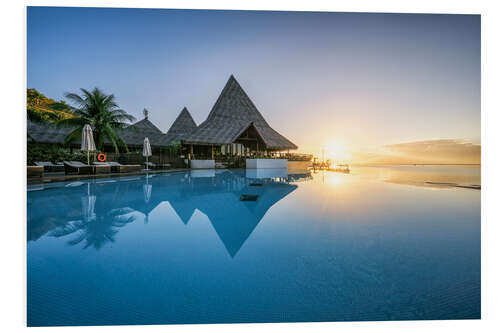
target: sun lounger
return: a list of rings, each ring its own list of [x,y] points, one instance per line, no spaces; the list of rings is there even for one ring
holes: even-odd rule
[[[93,164],[100,165],[107,165],[111,166],[111,172],[120,173],[134,172],[138,172],[142,170],[142,166],[140,165],[124,165],[117,162],[96,162]]]
[[[147,163],[145,162],[144,164],[146,168],[151,169],[156,169],[157,167],[157,165],[155,163],[151,162],[147,162]]]
[[[44,171],[44,167],[42,166],[27,166],[27,177],[30,178],[39,178],[43,177]]]
[[[111,173],[111,169],[112,169],[111,165],[94,165],[95,169],[95,174],[102,174]]]
[[[150,169],[160,169],[171,168],[171,164],[156,164],[152,162],[148,162],[147,164],[145,163],[146,167]]]
[[[63,161],[64,165],[65,173],[68,174],[74,173],[79,174],[94,174],[95,172],[95,168],[94,166],[90,166],[78,161]]]
[[[35,162],[33,163],[37,166],[41,166],[43,167],[45,172],[63,172],[64,170],[64,165],[62,164],[55,164],[49,161],[45,162]]]

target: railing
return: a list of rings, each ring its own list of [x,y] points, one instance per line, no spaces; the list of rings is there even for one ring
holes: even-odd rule
[[[217,161],[221,161],[221,162],[234,160],[237,159],[255,158],[264,159],[287,159],[290,161],[310,161],[314,158],[312,154],[286,153],[270,153],[266,154],[262,152],[257,153],[252,153],[244,154],[240,155],[222,154],[218,153],[213,155],[213,158]],[[196,159],[200,160],[207,159],[212,159],[212,154],[193,154],[192,159]]]

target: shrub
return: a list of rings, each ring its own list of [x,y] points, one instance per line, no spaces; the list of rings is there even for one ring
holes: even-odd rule
[[[71,154],[69,149],[58,145],[44,145],[32,143],[28,143],[27,148],[27,165],[34,165],[34,162],[43,161],[49,161],[55,163],[67,160],[80,161],[86,164],[87,160],[87,154],[79,150],[75,150]],[[91,159],[93,159],[93,155],[91,155]]]

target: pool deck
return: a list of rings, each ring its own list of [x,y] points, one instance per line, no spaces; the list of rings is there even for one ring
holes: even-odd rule
[[[44,173],[43,177],[27,177],[27,185],[34,184],[41,184],[57,182],[61,182],[78,180],[87,179],[93,179],[123,177],[127,177],[137,175],[178,172],[183,171],[190,170],[185,168],[173,168],[171,169],[145,170],[144,169],[138,172],[118,173],[95,174],[91,175],[80,175],[76,174],[70,175],[66,175],[62,172]]]

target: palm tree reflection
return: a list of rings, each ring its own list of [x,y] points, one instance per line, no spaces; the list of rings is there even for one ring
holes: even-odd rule
[[[29,240],[36,240],[44,232],[53,237],[69,237],[68,245],[84,244],[83,248],[92,247],[98,250],[110,242],[114,242],[117,234],[121,228],[136,220],[137,213],[144,215],[144,223],[148,223],[150,213],[163,202],[168,202],[183,223],[187,224],[196,210],[206,215],[230,256],[234,257],[270,208],[297,188],[296,182],[310,179],[310,174],[262,174],[243,173],[238,171],[223,170],[210,173],[177,173],[162,177],[152,177],[93,182],[88,182],[85,186],[68,184],[63,191],[57,191],[51,196],[47,196],[42,193],[33,193],[28,203],[28,230]],[[256,202],[244,202],[239,199],[242,194],[253,194],[259,197]],[[250,186],[257,181],[261,186]],[[40,202],[45,206],[40,210]]]
[[[81,219],[72,221],[51,231],[49,235],[55,237],[61,237],[75,234],[76,236],[68,241],[68,245],[76,245],[85,240],[84,248],[93,247],[96,249],[102,248],[106,243],[115,241],[115,236],[121,228],[135,220],[135,216],[127,215],[134,211],[129,208],[122,208],[110,209],[109,205],[98,202],[96,194],[91,194],[90,187],[90,182],[87,185],[87,193],[81,197],[82,209]]]

